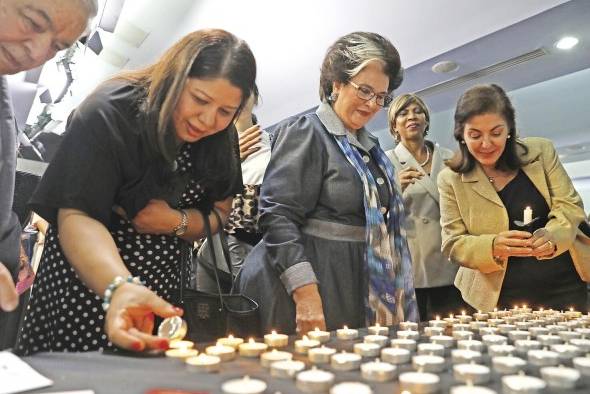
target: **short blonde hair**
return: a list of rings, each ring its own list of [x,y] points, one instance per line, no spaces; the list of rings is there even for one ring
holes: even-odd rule
[[[399,133],[396,133],[394,129],[395,125],[395,120],[399,113],[400,112],[405,109],[412,104],[418,105],[422,110],[425,115],[427,125],[423,135],[427,135],[427,131],[429,130],[430,120],[429,112],[428,108],[422,99],[416,95],[412,94],[404,94],[395,98],[392,102],[390,106],[388,111],[388,115],[389,129],[396,142],[400,141]]]

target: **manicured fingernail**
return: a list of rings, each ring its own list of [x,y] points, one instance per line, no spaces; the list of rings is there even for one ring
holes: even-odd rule
[[[161,350],[165,350],[169,349],[169,341],[167,340],[162,340],[158,342],[158,346]]]
[[[137,351],[141,351],[142,349],[142,343],[138,341],[137,342],[133,342],[131,346],[133,350]]]
[[[173,307],[174,310],[177,314],[182,315],[184,312],[182,308],[178,307]]]

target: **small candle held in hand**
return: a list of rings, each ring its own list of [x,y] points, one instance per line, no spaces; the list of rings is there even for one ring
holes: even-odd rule
[[[532,213],[533,215],[532,209],[528,206],[524,209],[523,216],[523,222],[525,225],[530,223],[532,220]]]

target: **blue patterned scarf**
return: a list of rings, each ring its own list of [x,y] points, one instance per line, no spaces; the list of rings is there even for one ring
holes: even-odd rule
[[[375,178],[362,158],[360,152],[351,146],[346,135],[333,135],[343,153],[356,170],[363,184],[366,225],[366,268],[369,278],[369,289],[365,299],[366,320],[367,326],[376,323],[389,326],[404,321],[418,321],[419,317],[413,281],[412,261],[407,242],[404,225],[405,215],[401,193],[395,181],[395,171],[393,165],[379,146],[375,145],[369,152],[385,175],[389,193],[389,210],[387,224],[380,210],[381,205]]]

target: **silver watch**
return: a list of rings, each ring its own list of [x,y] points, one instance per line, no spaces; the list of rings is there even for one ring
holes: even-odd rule
[[[188,215],[186,211],[182,209],[178,211],[181,213],[181,220],[180,224],[175,227],[172,231],[172,234],[179,237],[180,236],[184,235],[187,231],[188,227]]]

